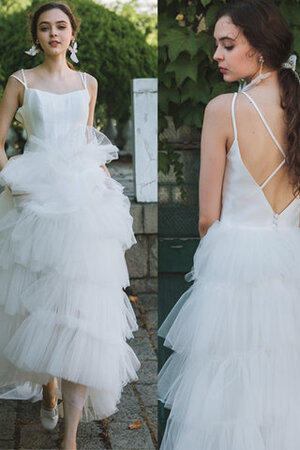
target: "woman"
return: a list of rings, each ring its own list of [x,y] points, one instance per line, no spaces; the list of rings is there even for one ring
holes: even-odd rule
[[[86,419],[104,418],[114,413],[123,388],[128,382],[137,378],[138,360],[126,341],[137,327],[132,307],[123,289],[129,282],[124,253],[135,241],[129,209],[129,200],[122,193],[122,187],[110,178],[105,163],[117,157],[117,150],[104,135],[92,127],[97,93],[97,81],[92,75],[74,71],[66,59],[67,50],[71,50],[71,59],[78,62],[75,42],[78,26],[75,16],[66,3],[45,3],[34,12],[31,23],[31,33],[34,44],[28,53],[33,56],[39,51],[44,52],[43,64],[29,70],[19,70],[10,77],[4,92],[0,108],[0,183],[11,188],[15,206],[0,219],[0,280],[1,284],[0,337],[0,386],[30,382],[34,391],[35,385],[44,385],[41,415],[42,425],[49,430],[54,428],[58,420],[57,397],[62,394],[65,420],[65,432],[61,448],[76,449],[76,433],[83,406]],[[3,146],[14,114],[24,126],[28,137],[23,155],[13,157],[8,160]]]
[[[211,101],[206,107],[201,143],[200,196],[199,232],[202,239],[194,257],[194,266],[187,279],[195,281],[172,310],[159,331],[167,346],[175,350],[159,374],[159,399],[171,410],[161,447],[165,450],[295,450],[300,448],[300,431],[298,422],[300,406],[300,280],[299,273],[300,243],[299,222],[300,200],[300,142],[299,77],[295,71],[294,58],[287,62],[292,48],[292,35],[276,6],[267,0],[242,0],[225,7],[218,15],[214,32],[216,47],[214,57],[226,83],[244,79],[246,84],[240,93],[221,95]]]

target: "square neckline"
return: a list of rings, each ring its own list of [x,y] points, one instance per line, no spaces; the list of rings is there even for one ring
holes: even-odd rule
[[[15,119],[17,114],[25,105],[25,100],[27,93],[28,89],[29,90],[46,93],[46,94],[51,95],[59,96],[63,96],[76,93],[79,92],[86,92],[88,93],[89,101],[91,98],[90,94],[87,88],[83,89],[79,89],[75,90],[65,93],[61,94],[53,93],[49,91],[46,91],[35,88],[32,88],[26,87],[24,91],[23,102],[23,103],[17,110],[15,114]]]
[[[53,95],[62,96],[74,93],[75,92],[88,91],[88,89],[87,88],[81,89],[79,89],[71,91],[64,93],[58,94],[60,93],[56,93],[49,91],[42,90],[37,88],[27,87],[26,90],[33,90],[41,92],[44,92],[48,94]]]
[[[91,98],[89,91],[87,87],[86,78],[86,73],[84,72],[78,71],[80,77],[83,85],[84,85],[84,89],[78,89],[67,92],[61,93],[57,93],[40,89],[32,87],[28,87],[24,69],[22,68],[21,67],[21,72],[23,80],[22,80],[18,77],[16,75],[12,75],[10,76],[16,79],[22,83],[25,89],[24,94],[23,102],[22,106],[19,107],[18,110],[22,108],[24,104],[25,94],[26,90],[31,90],[39,92],[43,92],[51,95],[62,96],[72,94],[76,92],[87,91],[89,95],[89,98]]]
[[[79,71],[78,72],[84,87],[83,89],[78,89],[63,93],[57,93],[27,86],[27,81],[25,75],[24,69],[22,67],[21,72],[23,79],[23,81],[19,78],[13,75],[11,76],[18,80],[23,84],[24,88],[23,104],[18,108],[15,114],[15,118],[17,114],[23,107],[24,107],[26,95],[27,90],[33,90],[31,91],[41,92],[45,93],[49,95],[60,96],[64,96],[72,94],[79,92],[87,92],[89,97],[89,101],[91,98],[90,93],[87,87],[86,78],[86,73]]]

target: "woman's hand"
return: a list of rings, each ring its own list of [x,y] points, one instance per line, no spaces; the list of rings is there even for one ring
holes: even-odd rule
[[[99,166],[104,170],[107,176],[111,178],[111,176],[106,166],[104,165]]]
[[[6,164],[8,160],[8,158],[5,151],[4,146],[0,148],[0,172],[3,169]]]

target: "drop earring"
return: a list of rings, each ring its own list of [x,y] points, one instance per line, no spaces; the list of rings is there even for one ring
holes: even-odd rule
[[[262,74],[262,70],[264,62],[264,59],[262,55],[260,55],[258,59],[258,61],[260,64],[260,68],[259,75],[260,75]]]
[[[243,92],[248,90],[256,86],[261,83],[261,81],[267,78],[271,75],[271,72],[268,72],[264,74],[262,72],[264,61],[263,55],[259,56],[258,61],[260,65],[259,75],[254,78],[248,85],[247,83],[241,84],[240,82],[239,92]]]
[[[27,51],[25,51],[25,53],[31,56],[35,56],[36,54],[40,53],[40,49],[36,46],[39,44],[38,40],[36,40],[36,43],[32,45],[32,47]]]
[[[77,44],[75,40],[73,42],[73,46],[69,45],[68,50],[69,50],[71,54],[70,57],[73,62],[78,63],[79,61],[76,55],[77,51]]]

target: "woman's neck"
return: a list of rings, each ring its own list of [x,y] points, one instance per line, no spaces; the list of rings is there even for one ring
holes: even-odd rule
[[[52,58],[46,56],[43,62],[40,66],[41,69],[46,72],[50,74],[56,73],[59,77],[64,75],[71,70],[67,65],[67,61],[65,55],[61,55],[61,57],[56,57]]]
[[[263,83],[264,86],[271,86],[269,85],[276,83],[277,85],[278,80],[277,71],[275,70],[268,70],[270,71],[265,70],[265,71],[261,73],[257,73],[254,75],[246,78],[242,87],[242,90],[247,90],[253,87],[255,87],[262,83]]]

